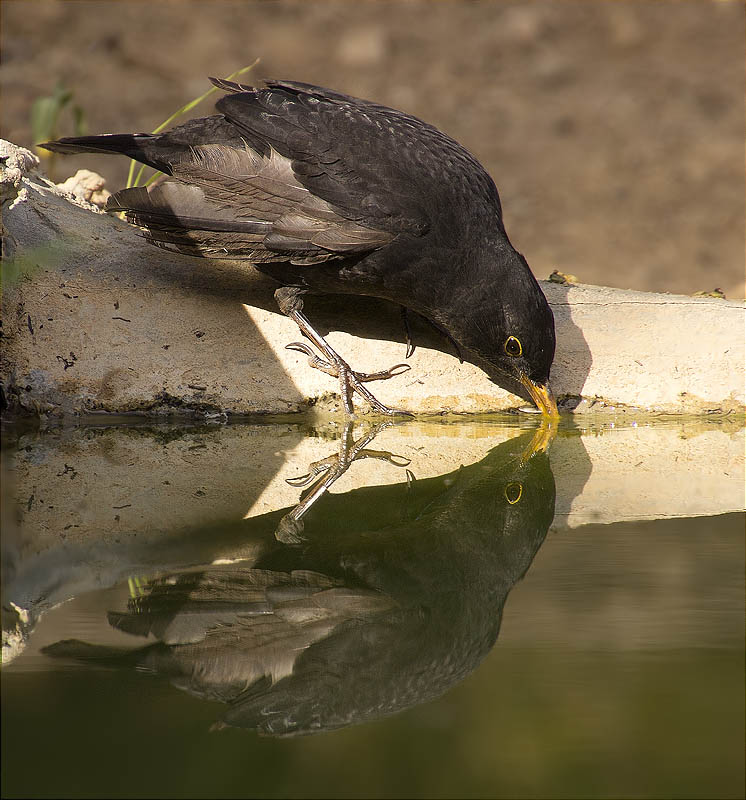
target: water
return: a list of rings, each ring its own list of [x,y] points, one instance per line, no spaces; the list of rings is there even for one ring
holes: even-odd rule
[[[744,793],[744,425],[730,420],[601,420],[548,432],[534,419],[501,419],[406,423],[381,429],[362,422],[345,430],[338,422],[216,425],[98,425],[5,432],[3,555],[2,793],[4,797],[554,797],[742,797]]]

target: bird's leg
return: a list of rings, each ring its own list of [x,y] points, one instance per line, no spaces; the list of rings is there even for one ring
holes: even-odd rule
[[[317,356],[313,350],[308,344],[301,342],[294,342],[286,345],[286,349],[290,349],[302,352],[309,356],[309,365],[334,377],[339,377],[337,368]],[[391,378],[410,369],[409,365],[405,364],[399,364],[387,370],[371,373],[354,372],[354,374],[362,383]]]
[[[417,314],[423,319],[436,331],[450,342],[453,346],[460,363],[464,361],[459,345],[451,335],[443,328],[424,315]],[[405,357],[408,358],[415,352],[415,346],[412,340],[410,324],[409,325],[408,309],[404,306],[400,306],[402,319],[405,331],[407,347]]]
[[[409,322],[408,313],[408,309],[404,306],[400,306],[402,320],[405,330],[407,349],[405,354],[405,358],[409,358],[415,351],[415,345],[413,344]]]
[[[388,379],[409,370],[410,366],[406,364],[399,364],[387,370],[369,374],[355,372],[313,327],[302,311],[303,303],[301,297],[303,290],[290,287],[283,287],[274,293],[280,310],[297,324],[303,335],[311,341],[327,360],[325,361],[309,351],[308,346],[302,343],[291,343],[287,348],[298,350],[311,356],[309,362],[311,366],[338,378],[340,385],[340,393],[345,410],[348,415],[354,415],[352,396],[355,391],[378,413],[392,415],[409,413],[391,408],[379,402],[363,384],[370,381]]]
[[[367,458],[382,459],[397,467],[405,467],[409,465],[410,459],[385,451],[371,450],[366,447],[380,432],[394,423],[386,422],[376,425],[357,441],[353,439],[353,421],[347,420],[340,442],[338,453],[310,464],[308,474],[285,480],[288,484],[295,487],[307,486],[316,476],[321,475],[313,483],[307,493],[293,510],[283,517],[275,533],[278,540],[288,543],[298,543],[301,539],[303,524],[300,519],[311,507],[349,468],[353,462]]]

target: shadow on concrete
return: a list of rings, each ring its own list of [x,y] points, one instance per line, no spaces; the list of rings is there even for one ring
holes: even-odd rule
[[[332,331],[342,331],[360,338],[402,343],[402,359],[406,353],[406,334],[399,305],[377,298],[349,295],[308,294],[305,299],[305,312],[322,336]],[[555,316],[557,346],[551,376],[551,385],[563,408],[573,408],[579,401],[592,364],[592,354],[581,329],[573,321],[567,292],[571,287],[541,282]],[[203,266],[206,271],[220,274],[220,280],[205,285],[203,292],[216,298],[229,298],[274,313],[280,313],[273,295],[278,283],[247,265],[209,262]],[[458,363],[458,356],[452,343],[417,314],[409,314],[410,331],[414,345],[439,351],[454,358],[454,368]],[[479,367],[499,386],[530,401],[520,384],[509,381],[467,350],[461,349],[463,359]]]

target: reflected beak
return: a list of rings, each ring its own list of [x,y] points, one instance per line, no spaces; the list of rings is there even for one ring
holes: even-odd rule
[[[558,418],[559,414],[556,402],[552,394],[548,383],[544,385],[533,382],[529,377],[522,373],[519,380],[531,397],[543,416],[553,418]]]
[[[523,452],[521,458],[521,462],[525,465],[535,454],[546,452],[557,434],[557,426],[554,421],[543,417],[540,425],[535,432],[530,443]]]

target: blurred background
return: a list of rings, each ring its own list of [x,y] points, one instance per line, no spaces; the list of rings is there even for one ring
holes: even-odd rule
[[[121,2],[5,0],[2,4],[2,137],[29,148],[34,142],[30,113],[35,100],[68,91],[68,100],[56,121],[55,135],[71,135],[76,125],[90,132],[149,132],[177,109],[209,88],[206,75],[225,76],[260,58],[244,83],[275,76],[316,83],[405,110],[439,127],[471,150],[493,175],[502,196],[507,233],[541,279],[556,270],[576,275],[581,282],[688,294],[720,288],[730,298],[744,297],[744,5],[740,2],[610,2],[523,0],[516,2],[236,2],[232,0]],[[103,174],[111,191],[124,186],[128,165],[124,159],[83,156],[58,161],[50,167],[57,182],[85,166]],[[215,95],[191,116],[210,114]]]

